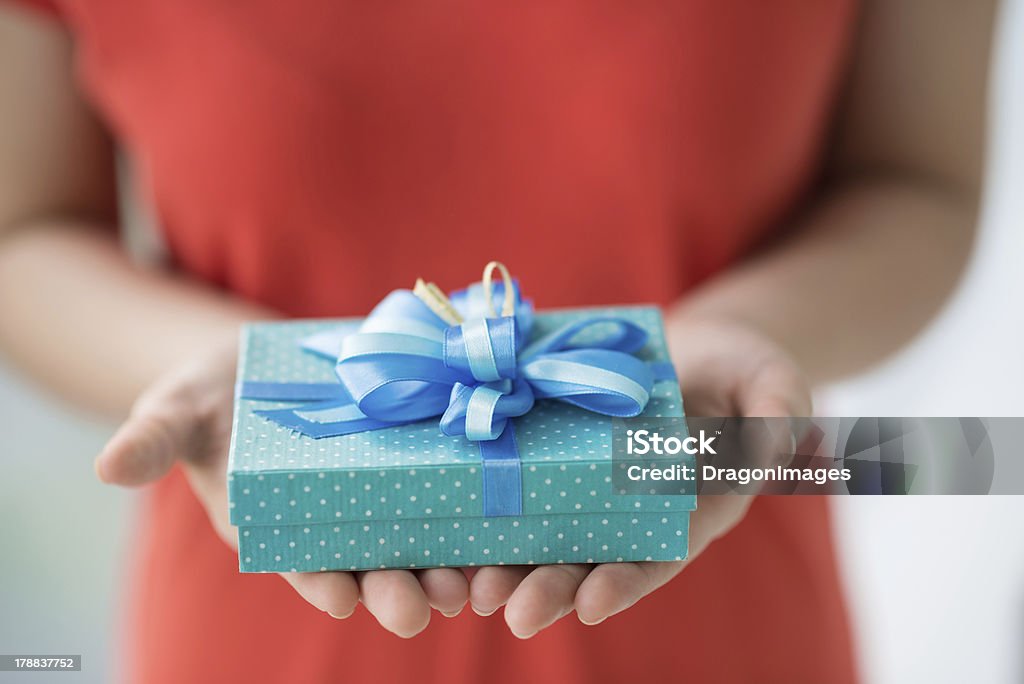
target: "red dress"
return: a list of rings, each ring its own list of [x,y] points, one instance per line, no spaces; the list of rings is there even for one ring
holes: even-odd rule
[[[83,88],[140,166],[173,255],[182,269],[209,283],[296,316],[362,315],[385,293],[423,275],[447,289],[471,282],[488,259],[501,259],[515,271],[539,307],[645,301],[668,303],[740,258],[779,224],[814,180],[855,17],[851,0],[807,2],[566,0],[546,2],[351,2],[344,0],[58,0],[55,10],[76,36]],[[743,522],[664,588],[599,627],[584,627],[571,617],[524,643],[511,636],[499,614],[484,619],[467,610],[453,620],[436,615],[427,631],[408,642],[386,634],[362,608],[351,620],[337,621],[308,606],[277,576],[239,575],[236,556],[219,541],[179,473],[154,486],[145,505],[135,559],[126,678],[132,682],[442,681],[446,682],[723,681],[822,682],[854,679],[850,637],[835,565],[826,506],[819,498],[760,499]]]

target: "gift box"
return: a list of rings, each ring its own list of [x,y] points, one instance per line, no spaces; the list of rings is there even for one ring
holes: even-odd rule
[[[437,302],[396,318],[385,300],[371,318],[254,323],[243,328],[228,476],[231,523],[239,528],[239,563],[243,573],[685,559],[690,511],[696,506],[694,495],[621,495],[612,487],[612,416],[682,417],[680,389],[671,372],[658,308],[645,306],[577,309],[535,313],[518,295],[518,286],[507,281],[486,292],[452,297],[453,307],[467,314],[461,326],[431,319]],[[471,311],[490,308],[515,288],[515,304],[501,316],[473,316]],[[397,291],[401,312],[417,306],[410,291]],[[400,339],[402,333],[421,340],[441,338],[441,348]],[[431,386],[425,384],[422,360],[433,360]],[[396,360],[412,362],[387,377]],[[622,363],[625,346],[636,364]],[[646,396],[629,383],[646,385]],[[433,328],[409,324],[418,318]]]

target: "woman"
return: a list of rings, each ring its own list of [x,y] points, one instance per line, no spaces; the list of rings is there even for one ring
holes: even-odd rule
[[[12,357],[71,399],[127,419],[95,463],[102,481],[131,486],[152,483],[140,518],[126,646],[126,681],[613,681],[852,681],[856,673],[823,500],[812,497],[703,500],[693,520],[690,560],[684,563],[434,570],[239,576],[223,486],[237,327],[253,317],[362,315],[386,292],[424,274],[447,289],[471,281],[482,263],[496,257],[513,266],[539,307],[655,300],[666,307],[671,345],[690,414],[806,416],[813,384],[862,368],[903,343],[929,319],[953,286],[969,251],[979,189],[991,9],[989,3],[829,0],[813,3],[447,3],[234,3],[98,0],[23,0],[0,7],[0,307],[0,340]],[[134,266],[118,245],[113,143],[133,154],[172,257],[162,268]]]

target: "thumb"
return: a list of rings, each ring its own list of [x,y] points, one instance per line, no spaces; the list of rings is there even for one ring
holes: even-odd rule
[[[748,418],[759,418],[764,420],[744,424],[743,437],[745,458],[751,461],[750,465],[760,467],[789,464],[796,450],[796,446],[805,428],[806,419],[812,413],[812,398],[807,383],[795,364],[784,360],[764,365],[744,384],[738,400],[741,415]]]
[[[795,365],[786,361],[765,364],[746,381],[741,386],[737,398],[741,415],[748,417],[802,417],[811,415],[813,401],[808,385],[802,374]]]
[[[176,421],[170,414],[144,410],[135,412],[117,431],[105,446],[95,461],[95,469],[99,479],[105,483],[126,486],[138,486],[155,481],[167,474],[174,464],[177,455],[183,452],[187,437],[187,427],[184,421]]]

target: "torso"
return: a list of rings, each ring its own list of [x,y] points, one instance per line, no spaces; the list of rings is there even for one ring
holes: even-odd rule
[[[137,161],[177,265],[198,278],[295,316],[364,314],[384,293],[422,275],[449,289],[477,278],[481,264],[498,257],[516,271],[539,307],[645,301],[666,304],[735,261],[769,235],[807,190],[815,176],[853,20],[852,0],[805,3],[695,2],[422,3],[278,2],[66,0],[61,10],[79,39],[80,63],[88,91]],[[529,681],[541,676],[559,681],[670,680],[838,681],[852,677],[849,640],[831,549],[824,502],[811,498],[758,501],[744,522],[670,584],[622,615],[589,629],[570,618],[526,643],[513,639],[498,616],[442,618],[410,643],[385,634],[363,613],[340,623],[308,607],[276,576],[239,576],[233,554],[216,539],[180,475],[161,483],[149,502],[130,634],[135,646],[131,681],[430,681]]]

